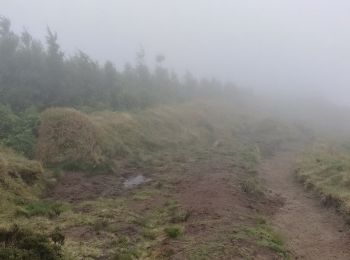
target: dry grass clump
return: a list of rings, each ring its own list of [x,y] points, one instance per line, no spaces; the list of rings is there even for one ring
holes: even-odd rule
[[[102,159],[102,154],[99,142],[100,134],[97,128],[88,116],[74,109],[62,108],[51,108],[42,113],[40,120],[41,122],[39,132],[39,137],[37,149],[37,158],[48,166],[56,166],[60,165],[69,168],[93,168],[99,165]]]

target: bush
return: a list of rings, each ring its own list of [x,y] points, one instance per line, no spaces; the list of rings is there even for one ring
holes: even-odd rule
[[[35,148],[37,139],[36,135],[37,131],[38,114],[35,109],[29,109],[23,112],[16,114],[8,107],[0,104],[0,142],[22,154],[30,158],[34,157]]]
[[[21,229],[16,225],[13,225],[9,230],[5,229],[0,229],[0,259],[27,260],[58,260],[63,259],[61,251],[61,247],[63,243],[62,239],[56,242],[47,236],[27,230]]]

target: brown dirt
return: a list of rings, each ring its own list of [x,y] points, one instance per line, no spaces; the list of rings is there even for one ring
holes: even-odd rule
[[[179,173],[177,168],[164,170],[168,176],[162,179],[164,173],[156,173],[151,177],[155,181],[145,185],[154,185],[158,177],[165,185],[165,197],[156,196],[146,200],[128,200],[128,207],[140,215],[144,215],[156,208],[164,206],[168,200],[175,200],[185,210],[190,213],[188,219],[184,222],[179,224],[184,225],[185,234],[183,239],[176,240],[165,238],[155,249],[156,258],[160,259],[172,251],[170,259],[242,259],[242,256],[248,256],[254,259],[282,259],[277,252],[248,240],[240,241],[232,237],[244,227],[254,227],[260,221],[259,216],[270,217],[281,205],[278,197],[270,196],[255,197],[242,191],[240,181],[245,174],[244,169],[232,167],[232,156],[217,155],[203,160],[187,162],[184,166],[183,172]],[[66,173],[51,192],[54,198],[77,202],[102,196],[128,196],[128,192],[132,193],[132,191],[122,191],[120,177],[109,175],[89,176],[79,173]],[[74,240],[88,240],[97,234],[90,226],[79,226],[66,230],[67,237]],[[193,258],[191,256],[201,250],[205,251],[204,256]]]
[[[72,202],[93,199],[100,197],[115,196],[120,194],[122,190],[122,181],[119,176],[109,175],[103,175],[89,176],[83,173],[75,172],[66,172],[59,180],[57,184],[53,189],[48,192],[48,195],[58,200],[64,200]]]
[[[320,201],[315,195],[305,191],[302,186],[296,182],[293,172],[293,165],[295,161],[297,152],[301,148],[290,146],[288,148],[278,152],[276,155],[269,159],[265,160],[261,166],[260,173],[265,182],[267,187],[274,193],[283,197],[285,201],[284,206],[276,212],[271,221],[273,225],[285,238],[288,247],[293,254],[295,259],[321,260],[338,259],[350,259],[350,249],[349,245],[350,239],[348,229],[345,225],[343,219],[332,210],[322,207]]]
[[[218,157],[196,165],[189,166],[189,175],[181,176],[181,180],[177,183],[172,192],[174,197],[184,209],[185,209],[191,214],[185,224],[185,240],[173,241],[165,241],[163,250],[172,250],[177,253],[170,259],[241,259],[245,255],[256,259],[282,259],[282,257],[272,250],[259,246],[252,241],[238,241],[232,238],[235,231],[239,230],[245,226],[250,226],[254,227],[257,223],[257,216],[270,216],[275,210],[281,206],[280,201],[276,196],[263,196],[259,198],[250,195],[243,192],[240,186],[240,180],[245,173],[240,169],[233,169],[230,165],[230,158]],[[208,251],[202,256],[193,258],[193,253],[203,248]],[[216,243],[220,244],[211,251],[210,246]]]
[[[123,182],[128,179],[137,176],[141,174],[136,171],[126,171],[121,175],[106,174],[94,175],[90,176],[86,174],[79,172],[65,172],[63,176],[60,177],[57,183],[53,188],[48,191],[48,196],[54,199],[58,200],[62,200],[72,202],[79,202],[85,200],[90,200],[95,199],[101,197],[113,197],[121,195],[126,194],[128,189],[123,186]],[[146,176],[145,183],[149,181]],[[135,185],[136,188],[139,185]]]

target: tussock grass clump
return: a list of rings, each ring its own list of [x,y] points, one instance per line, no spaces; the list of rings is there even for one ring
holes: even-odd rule
[[[40,120],[39,139],[37,149],[37,156],[46,166],[55,166],[60,165],[72,169],[84,169],[93,168],[100,164],[102,159],[101,147],[99,142],[100,134],[97,128],[88,116],[74,109],[62,108],[51,108],[42,113]]]

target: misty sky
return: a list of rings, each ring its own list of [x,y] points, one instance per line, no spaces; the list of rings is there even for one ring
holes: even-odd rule
[[[16,31],[20,31],[25,26],[35,37],[44,38],[47,25],[58,33],[62,48],[70,53],[80,49],[101,61],[109,59],[121,69],[125,62],[133,62],[137,51],[143,46],[146,51],[148,62],[152,64],[154,54],[162,53],[167,57],[166,66],[180,73],[189,70],[198,76],[215,77],[225,80],[232,80],[239,85],[262,89],[273,89],[282,92],[295,92],[327,96],[335,102],[350,105],[350,0],[344,0],[121,0],[0,0],[0,14],[10,18]]]

